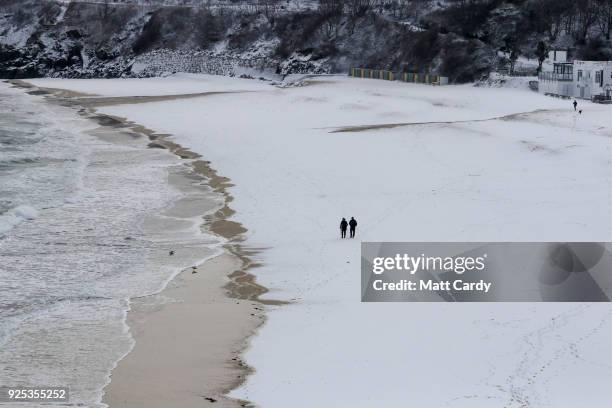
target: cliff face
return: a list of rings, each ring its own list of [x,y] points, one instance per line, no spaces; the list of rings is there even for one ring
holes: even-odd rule
[[[199,7],[93,3],[25,0],[21,1],[1,1],[0,6],[0,77],[60,76],[67,77],[108,77],[161,74],[165,72],[181,71],[255,75],[259,72],[283,74],[302,72],[316,73],[346,70],[351,64],[376,63],[391,64],[398,49],[398,39],[405,28],[374,14],[355,17],[340,15],[321,15],[316,5],[292,10],[221,6],[215,7]]]
[[[577,56],[589,52],[601,58],[609,58],[609,42],[596,18],[585,28],[578,24],[581,15],[573,2],[554,14],[540,10],[551,0],[527,0],[508,2],[493,0],[432,1],[428,0],[321,0],[317,2],[260,0],[255,4],[238,0],[231,3],[215,3],[199,1],[120,1],[0,0],[0,77],[9,78],[46,76],[85,77],[151,76],[179,71],[215,73],[234,75],[264,76],[303,73],[345,72],[351,65],[394,70],[439,73],[457,82],[479,79],[498,66],[536,57],[537,43],[572,48]]]
[[[89,4],[81,3],[69,4],[57,1],[44,1],[27,0],[23,1],[1,1],[0,6],[0,77],[52,76],[95,76],[110,77],[119,76],[128,70],[127,59],[133,54],[130,43],[134,42],[147,18],[146,13],[136,7],[114,7],[97,4]]]

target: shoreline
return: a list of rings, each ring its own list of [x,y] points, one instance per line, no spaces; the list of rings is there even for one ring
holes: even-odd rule
[[[102,403],[112,407],[191,407],[209,403],[224,407],[251,407],[251,402],[229,398],[226,394],[241,385],[253,369],[244,363],[241,356],[248,346],[250,339],[266,320],[264,305],[285,303],[258,299],[268,290],[257,283],[250,269],[260,266],[251,259],[261,249],[245,247],[242,243],[246,229],[239,223],[227,219],[235,213],[229,205],[233,199],[227,188],[232,186],[231,181],[221,176],[199,155],[167,139],[170,135],[158,133],[126,119],[98,113],[94,106],[104,105],[105,98],[53,88],[41,88],[22,80],[6,81],[32,95],[44,96],[51,102],[78,109],[78,114],[99,124],[101,128],[143,135],[149,139],[148,148],[162,148],[186,161],[190,171],[222,199],[221,207],[207,215],[202,213],[203,222],[199,227],[224,239],[223,253],[211,257],[197,266],[198,273],[189,273],[192,269],[185,269],[175,275],[159,293],[143,298],[131,298],[125,322],[134,341],[132,349],[118,361],[109,376],[109,381],[102,391]],[[144,103],[141,97],[122,97],[119,104]],[[164,99],[192,98],[192,94],[160,97]],[[97,103],[89,105],[86,100],[93,97]],[[148,302],[154,298],[159,298],[153,307]],[[193,352],[202,349],[207,351],[201,354]],[[119,102],[109,97],[109,103]]]
[[[242,244],[266,247],[254,259],[264,263],[257,273],[259,282],[271,289],[263,298],[279,296],[294,300],[289,307],[266,307],[266,324],[260,327],[241,358],[257,370],[228,395],[266,408],[315,407],[342,396],[344,406],[400,406],[406,401],[425,406],[506,403],[522,399],[560,407],[583,391],[593,406],[612,398],[604,380],[612,375],[612,357],[601,351],[612,341],[612,317],[610,306],[577,308],[572,304],[500,304],[396,303],[365,304],[361,301],[360,242],[400,242],[449,240],[470,242],[470,237],[508,242],[523,237],[547,243],[562,238],[589,241],[610,235],[612,228],[601,205],[612,164],[608,157],[610,110],[605,106],[592,105],[579,117],[568,104],[527,91],[462,87],[439,88],[346,78],[325,85],[201,98],[96,108],[102,113],[122,117],[174,136],[167,138],[204,156],[237,185],[227,189],[236,199],[228,205],[238,212],[229,218],[249,227]],[[161,80],[60,82],[62,87],[108,95],[140,95],[180,89],[236,89],[244,82],[209,76],[186,79],[179,74]],[[504,120],[429,127],[417,126],[352,133],[330,133],[328,129],[348,124],[407,123],[510,115],[539,109],[547,112]],[[341,216],[354,216],[359,222],[356,240],[341,240],[336,227]],[[181,161],[159,149],[141,149],[138,153],[174,163]],[[495,221],[501,215],[522,216],[501,228]],[[571,384],[567,371],[588,374],[581,383]],[[197,373],[180,385],[193,389],[192,378],[211,384]],[[190,322],[197,306],[186,305],[181,309]],[[59,82],[42,79],[32,83],[53,88]],[[209,347],[202,344],[187,351],[196,356]],[[134,202],[140,201],[138,185],[132,184]],[[171,248],[167,244],[159,257],[163,262]],[[109,124],[122,122],[107,116],[100,119]],[[126,159],[125,173],[137,173]],[[156,356],[139,342],[143,355]],[[217,251],[223,243],[209,235]],[[150,191],[169,190],[165,182]],[[121,385],[118,369],[112,380]],[[166,178],[159,171],[152,182]],[[161,327],[151,319],[144,326]],[[96,377],[96,391],[105,384]],[[138,146],[145,147],[149,140],[139,139]],[[170,377],[164,368],[156,376]],[[191,257],[181,268],[195,264]],[[195,366],[207,365],[202,359]]]

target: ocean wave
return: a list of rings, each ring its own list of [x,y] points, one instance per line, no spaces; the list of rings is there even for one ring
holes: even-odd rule
[[[37,163],[37,158],[25,157],[23,158],[16,158],[5,160],[0,160],[0,170],[7,170],[18,169],[19,167],[32,165]]]
[[[22,130],[6,128],[5,126],[0,126],[4,132],[0,136],[0,146],[13,146],[32,145],[37,143],[44,139],[44,135],[34,130]]]
[[[26,205],[20,205],[9,210],[0,216],[0,235],[2,235],[24,221],[35,219],[38,215],[38,211],[34,208],[30,206]]]
[[[68,158],[62,158],[44,157],[36,156],[34,157],[23,157],[11,158],[4,160],[0,160],[0,170],[9,170],[22,168],[25,166],[39,166],[59,164],[74,162],[76,162],[76,159]]]

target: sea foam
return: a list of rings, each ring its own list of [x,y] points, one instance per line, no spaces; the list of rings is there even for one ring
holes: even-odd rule
[[[165,150],[147,148],[148,138],[130,137],[109,128],[98,128],[96,123],[81,118],[72,111],[19,93],[0,84],[0,154],[14,161],[0,169],[0,300],[0,384],[36,384],[70,386],[71,405],[103,408],[102,393],[117,362],[129,352],[134,343],[125,321],[131,298],[152,299],[181,270],[216,254],[221,244],[218,239],[201,231],[202,214],[172,210],[174,203],[183,198],[188,201],[197,194],[197,207],[217,211],[217,200],[209,204],[209,193],[202,191],[194,177],[186,177],[184,161]],[[13,111],[3,110],[2,106],[11,106]],[[176,256],[168,256],[170,250],[176,250]],[[27,112],[37,112],[35,118]],[[171,184],[177,178],[183,182]]]
[[[20,205],[9,210],[0,216],[0,235],[4,234],[19,224],[24,221],[29,220],[35,219],[38,215],[38,211],[34,208],[28,205]]]

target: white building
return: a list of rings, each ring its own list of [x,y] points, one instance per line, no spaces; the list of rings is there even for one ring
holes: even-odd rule
[[[565,62],[557,62],[553,64],[553,70],[548,72],[541,72],[539,76],[538,91],[542,93],[555,96],[580,98],[587,99],[612,99],[612,61],[579,61],[577,60],[572,63]]]
[[[557,63],[563,63],[568,62],[567,59],[567,50],[555,49],[551,49],[548,53],[548,57],[545,61],[545,62],[550,64]]]
[[[574,96],[580,98],[591,99],[595,96],[605,96],[607,100],[612,98],[612,61],[574,61],[574,79],[575,91]]]
[[[550,95],[566,97],[574,97],[573,70],[573,63],[563,62],[565,63],[553,63],[553,70],[548,72],[544,71],[538,75],[538,92]]]

